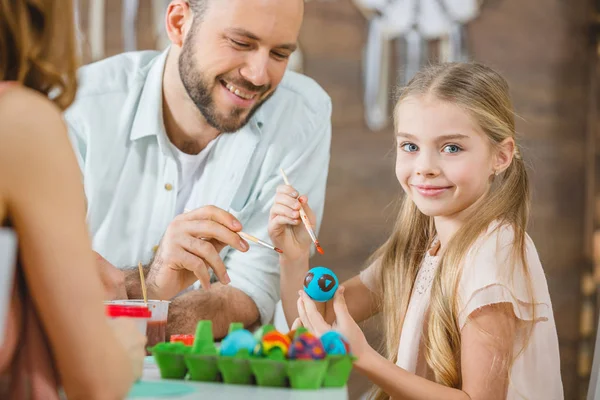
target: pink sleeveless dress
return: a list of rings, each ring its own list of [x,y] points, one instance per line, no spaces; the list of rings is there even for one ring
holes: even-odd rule
[[[17,261],[16,271],[4,341],[0,346],[0,399],[28,400],[58,400],[58,381],[50,348],[45,334],[28,290],[22,269]],[[14,87],[15,83],[9,82],[0,82],[0,96],[9,95],[7,89]],[[0,229],[10,229],[10,221],[0,221]],[[0,120],[0,130],[2,124]]]

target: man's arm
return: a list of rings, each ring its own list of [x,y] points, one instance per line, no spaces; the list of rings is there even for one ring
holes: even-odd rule
[[[254,301],[239,289],[214,283],[208,291],[200,289],[185,293],[173,299],[169,309],[167,332],[167,337],[174,333],[193,334],[198,321],[207,319],[212,321],[215,338],[221,338],[225,336],[231,322],[242,322],[246,328],[258,325],[260,315]],[[143,298],[138,267],[132,267],[121,270],[115,267],[102,257],[96,253],[97,262],[100,268],[102,280],[109,300],[126,299],[139,299]],[[153,298],[157,297],[152,293],[152,285],[148,282],[148,297]],[[149,275],[150,265],[143,267],[145,278]]]
[[[105,291],[105,300],[139,299],[143,298],[140,281],[139,271],[138,267],[131,267],[124,269],[118,269],[98,253],[94,251],[97,266]],[[144,276],[147,277],[149,272],[149,266],[143,266]],[[150,292],[149,297],[152,295]]]
[[[227,286],[216,283],[208,290],[199,289],[187,292],[173,299],[169,307],[169,311],[166,337],[175,334],[194,334],[197,322],[201,320],[212,320],[213,333],[216,339],[223,338],[227,334],[230,322],[242,322],[246,328],[252,328],[258,324],[260,315],[257,306],[251,298],[240,290],[228,285]]]

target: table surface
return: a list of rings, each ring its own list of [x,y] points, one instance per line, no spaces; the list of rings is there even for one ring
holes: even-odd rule
[[[180,396],[130,397],[127,399],[156,400],[175,399],[182,400],[186,400],[206,398],[227,398],[227,400],[233,400],[237,399],[252,400],[258,399],[265,400],[285,399],[296,400],[326,399],[331,400],[348,400],[348,394],[347,387],[342,388],[314,390],[297,390],[241,385],[234,385],[219,383],[209,383],[175,380],[170,382],[180,384],[194,389],[194,392]],[[157,382],[161,380],[159,371],[152,357],[146,357],[142,382]]]

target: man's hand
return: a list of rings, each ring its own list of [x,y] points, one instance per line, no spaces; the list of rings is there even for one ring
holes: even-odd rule
[[[96,262],[104,288],[105,292],[105,300],[115,300],[126,299],[128,298],[125,284],[125,276],[124,272],[115,267],[100,255],[96,252],[94,252]]]
[[[152,297],[169,300],[198,280],[206,291],[210,286],[210,279],[209,268],[213,270],[220,282],[225,285],[229,283],[230,279],[219,253],[227,244],[239,251],[246,252],[250,246],[236,233],[242,230],[241,224],[235,217],[223,210],[213,206],[205,206],[177,216],[168,227],[162,240],[150,268],[147,281],[148,285],[148,290]]]

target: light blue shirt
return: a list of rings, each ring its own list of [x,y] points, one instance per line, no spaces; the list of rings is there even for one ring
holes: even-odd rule
[[[82,172],[88,205],[87,218],[94,249],[114,265],[121,267],[135,266],[139,262],[148,263],[168,226],[175,216],[178,176],[177,166],[163,123],[162,94],[162,77],[168,50],[161,53],[150,51],[122,54],[81,68],[79,78],[80,86],[76,101],[64,114]],[[267,225],[277,186],[284,183],[278,169],[283,168],[294,186],[301,194],[306,194],[321,226],[331,142],[331,100],[319,85],[308,77],[288,71],[273,96],[256,112],[247,125],[234,134],[222,134],[210,153],[203,173],[210,177],[197,195],[198,206],[214,205],[232,213],[239,219],[245,232],[268,241]],[[279,298],[279,272],[278,255],[272,250],[250,243],[250,251],[242,253],[228,247],[221,253],[234,287],[239,288],[254,300],[260,312],[262,324],[271,321],[276,303]]]

